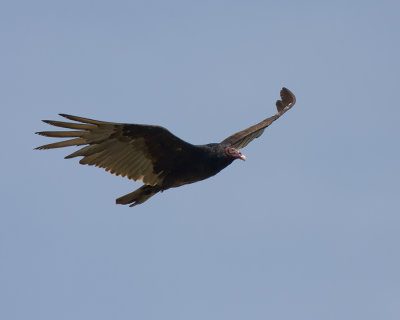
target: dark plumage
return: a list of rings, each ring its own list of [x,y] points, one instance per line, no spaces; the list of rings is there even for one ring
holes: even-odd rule
[[[161,126],[115,123],[99,121],[65,114],[59,114],[78,123],[43,120],[44,122],[54,126],[76,130],[74,131],[45,131],[36,133],[47,137],[68,138],[72,139],[41,146],[35,149],[48,149],[71,146],[86,146],[65,157],[66,159],[82,156],[80,163],[100,167],[114,174],[137,181],[142,180],[144,185],[133,192],[121,197],[116,200],[116,204],[129,204],[133,206],[144,202],[160,191],[206,179],[216,174],[237,159],[246,160],[238,149],[245,147],[249,142],[260,136],[267,127],[295,104],[296,98],[288,89],[284,88],[281,91],[281,99],[276,102],[278,113],[247,129],[234,134],[219,143],[215,143],[204,145],[193,145],[180,139]]]

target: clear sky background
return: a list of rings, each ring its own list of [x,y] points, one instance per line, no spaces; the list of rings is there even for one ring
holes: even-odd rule
[[[400,173],[399,84],[400,62],[400,3],[393,1],[38,1],[3,1],[0,7],[0,103],[2,112],[0,248],[0,319],[86,319],[212,319],[337,320],[400,319]],[[58,119],[57,113],[69,113],[107,121],[163,125],[184,140],[198,144],[217,142],[275,113],[274,103],[284,85],[297,95],[297,105],[242,151],[249,160],[236,162],[211,179],[159,194],[143,205],[132,208],[114,205],[115,199],[142,185],[63,158],[75,148],[33,152],[34,147],[54,141],[32,133],[50,128],[39,120]]]

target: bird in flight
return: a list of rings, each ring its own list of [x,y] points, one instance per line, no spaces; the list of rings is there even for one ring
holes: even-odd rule
[[[92,165],[103,168],[113,174],[144,183],[142,187],[117,199],[115,203],[133,206],[143,203],[158,192],[203,180],[215,175],[237,159],[245,160],[247,158],[238,150],[243,148],[254,139],[259,137],[270,124],[276,120],[294,105],[296,101],[295,94],[283,87],[280,93],[281,99],[276,102],[277,112],[276,114],[246,129],[231,135],[219,143],[212,143],[204,145],[194,145],[184,141],[174,135],[164,127],[151,125],[115,123],[94,120],[65,114],[59,114],[63,117],[76,122],[65,122],[49,120],[43,120],[43,122],[57,127],[73,129],[69,131],[47,131],[37,132],[37,134],[48,137],[63,138],[73,138],[66,140],[41,146],[36,148],[40,150],[74,146],[85,146],[64,158],[68,159],[81,156],[80,164]]]

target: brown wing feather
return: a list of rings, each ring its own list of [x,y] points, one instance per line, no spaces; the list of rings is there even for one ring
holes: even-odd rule
[[[278,111],[275,115],[264,120],[259,123],[239,132],[236,133],[230,136],[220,143],[228,145],[238,149],[243,148],[254,139],[259,137],[263,133],[265,128],[271,124],[287,111],[292,108],[296,101],[294,94],[286,88],[282,88],[280,93],[281,99],[276,102],[276,106]]]
[[[44,136],[65,138],[74,137],[73,139],[42,146],[35,149],[49,149],[70,146],[87,145],[65,157],[70,158],[82,156],[80,163],[100,167],[116,175],[125,176],[132,180],[142,180],[145,184],[154,185],[160,185],[166,175],[172,168],[178,150],[180,156],[190,155],[191,150],[195,147],[175,136],[163,127],[155,126],[105,122],[68,115],[60,114],[61,116],[81,123],[74,123],[44,120],[47,123],[59,127],[71,129],[76,129],[80,131],[45,131],[36,133]]]

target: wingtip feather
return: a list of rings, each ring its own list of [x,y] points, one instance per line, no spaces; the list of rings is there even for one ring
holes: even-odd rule
[[[276,105],[278,113],[282,113],[286,111],[292,107],[296,102],[296,98],[294,94],[288,89],[285,87],[283,87],[280,92],[280,95],[281,99],[276,101]]]
[[[108,122],[101,121],[87,118],[71,115],[60,113],[59,115],[70,120],[93,125],[107,124]]]

